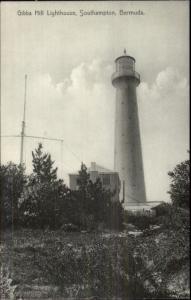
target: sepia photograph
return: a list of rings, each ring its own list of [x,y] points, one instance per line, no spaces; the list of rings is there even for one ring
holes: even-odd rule
[[[189,1],[128,1],[1,1],[1,105],[0,166],[1,191],[0,198],[0,299],[5,300],[55,299],[74,300],[190,299],[190,160],[189,137]]]

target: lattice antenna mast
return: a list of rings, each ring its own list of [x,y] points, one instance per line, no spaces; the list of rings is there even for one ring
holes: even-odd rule
[[[26,113],[26,100],[27,96],[26,98],[27,94],[27,75],[25,75],[25,84],[24,99],[24,106],[23,119],[22,123],[21,138],[21,142],[20,157],[20,162],[21,166],[23,164],[23,160],[24,146],[25,130],[26,121],[25,123]]]

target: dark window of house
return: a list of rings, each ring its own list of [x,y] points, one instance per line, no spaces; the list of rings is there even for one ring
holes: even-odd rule
[[[108,175],[103,175],[103,185],[109,185],[110,183],[110,176]]]

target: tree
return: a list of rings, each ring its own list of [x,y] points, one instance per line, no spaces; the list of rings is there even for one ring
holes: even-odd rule
[[[122,206],[120,202],[113,202],[112,199],[113,193],[110,191],[103,188],[101,181],[99,177],[95,182],[90,181],[90,176],[87,171],[87,167],[82,163],[81,167],[77,181],[78,186],[78,190],[72,193],[79,200],[76,202],[77,206],[75,210],[79,211],[78,212],[80,221],[82,227],[86,229],[94,229],[101,225],[102,223],[104,227],[116,229],[121,229],[122,226],[123,212]]]
[[[37,181],[42,183],[45,182],[50,183],[56,180],[57,178],[57,168],[53,168],[54,161],[52,161],[51,156],[51,155],[47,153],[43,153],[42,149],[44,148],[40,142],[37,149],[36,148],[34,153],[32,150],[32,155],[33,159],[32,160],[33,168],[33,172]]]
[[[0,197],[1,207],[1,220],[3,228],[5,226],[18,225],[19,219],[19,212],[18,208],[19,204],[19,200],[23,191],[23,189],[27,181],[27,177],[24,173],[25,169],[22,165],[17,165],[11,162],[10,162],[6,165],[1,165],[0,168],[1,193],[1,199]]]
[[[90,175],[88,174],[86,165],[83,162],[81,165],[81,169],[80,169],[78,178],[77,179],[77,184],[79,188],[80,191],[87,192],[87,187],[90,179]]]
[[[173,205],[184,208],[189,208],[190,202],[189,203],[189,198],[190,192],[189,194],[190,186],[190,161],[188,160],[184,160],[186,161],[182,162],[175,167],[174,170],[168,173],[172,181],[170,185],[170,191],[167,191],[170,195]]]
[[[90,195],[88,191],[88,186],[90,181],[90,177],[87,171],[87,168],[85,164],[83,162],[81,165],[81,169],[79,170],[79,174],[77,179],[78,191],[77,191],[73,193],[75,196],[77,200],[77,201],[74,200],[75,209],[78,213],[77,212],[78,216],[77,217],[79,225],[84,229],[87,229],[88,225],[88,221],[90,213],[90,209],[89,211],[90,205]]]
[[[43,153],[42,148],[42,144],[39,144],[37,149],[32,153],[33,173],[29,176],[28,183],[26,187],[22,196],[22,201],[20,205],[20,211],[22,211],[23,220],[23,226],[38,227],[42,228],[46,227],[55,228],[61,226],[62,217],[64,208],[63,204],[66,196],[68,197],[69,190],[61,179],[57,179],[57,168],[53,167],[54,162],[51,158],[51,155],[47,153]]]

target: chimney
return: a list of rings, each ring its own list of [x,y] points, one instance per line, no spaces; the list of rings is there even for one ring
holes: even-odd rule
[[[96,163],[95,162],[91,162],[91,168],[90,166],[91,171],[96,171]]]

